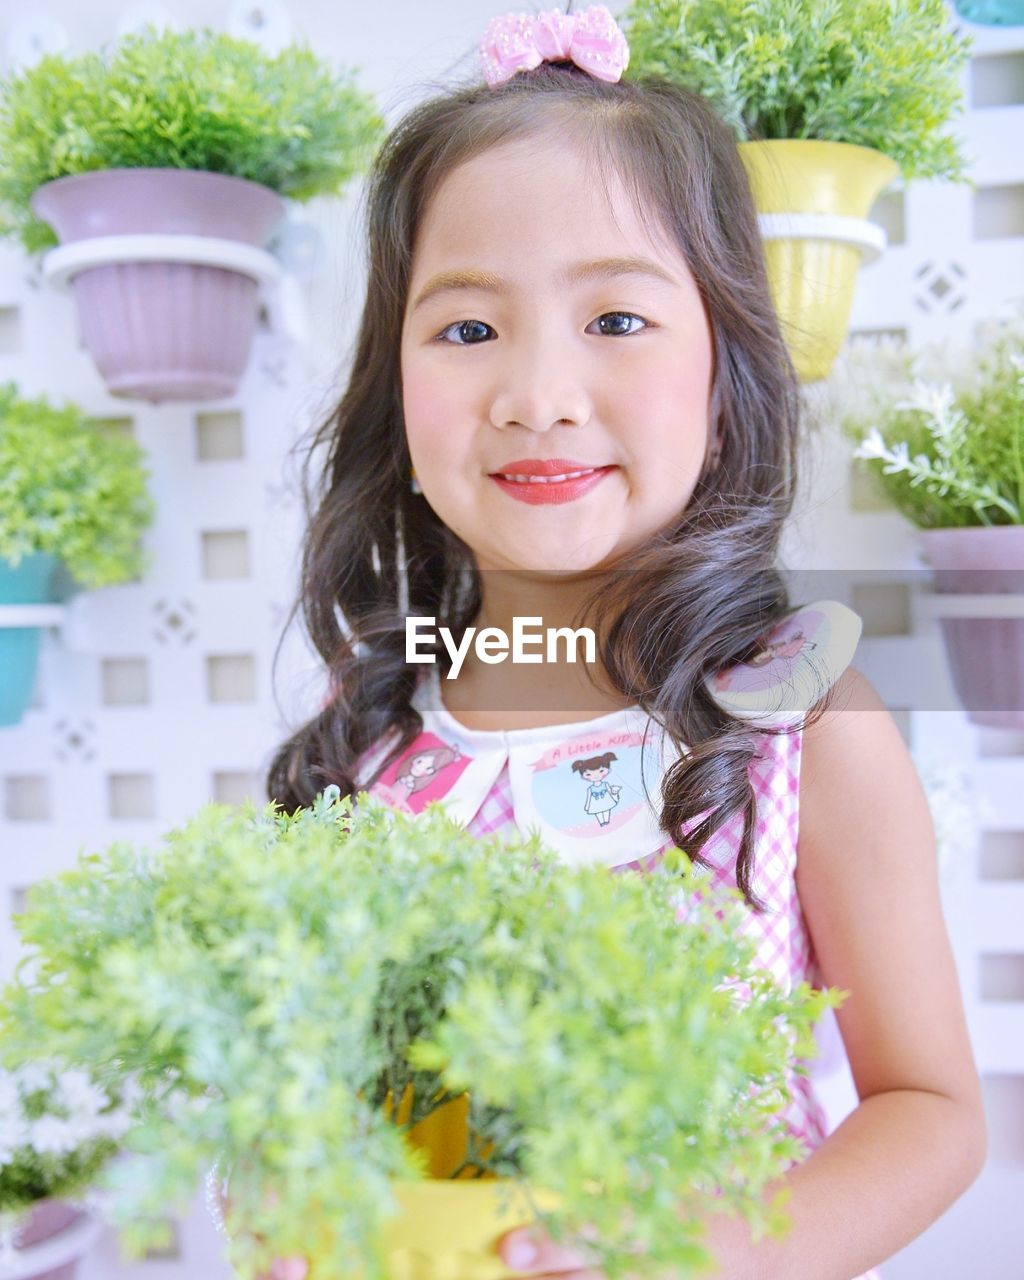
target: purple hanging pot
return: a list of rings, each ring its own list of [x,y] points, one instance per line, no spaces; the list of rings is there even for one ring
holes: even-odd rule
[[[94,1245],[102,1230],[102,1223],[93,1210],[55,1198],[45,1198],[28,1207],[13,1231],[14,1260],[2,1274],[16,1280],[74,1280],[81,1259]]]
[[[233,394],[246,366],[258,315],[260,281],[276,278],[277,262],[262,248],[285,211],[282,199],[266,186],[240,178],[206,171],[140,168],[103,170],[58,179],[40,186],[31,200],[34,213],[53,227],[62,245],[49,253],[44,269],[51,278],[71,280],[82,337],[112,395],[151,401],[203,401]]]
[[[1024,617],[940,616],[953,684],[972,724],[1005,729],[1024,729]],[[937,594],[975,595],[1024,595],[1024,525],[954,528],[919,531],[924,556],[933,569]]]

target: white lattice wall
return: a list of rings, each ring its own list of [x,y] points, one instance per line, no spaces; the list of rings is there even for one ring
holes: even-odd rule
[[[928,582],[911,525],[881,504],[834,431],[818,439],[800,518],[791,529],[788,562],[815,570],[846,569],[848,574],[810,579],[850,590],[846,601],[864,617],[865,629],[855,664],[871,679],[895,716],[918,762],[947,762],[965,771],[984,814],[975,841],[942,871],[943,899],[989,1115],[990,1159],[982,1176],[950,1212],[882,1269],[888,1280],[969,1276],[984,1280],[1007,1280],[1024,1275],[1024,1239],[1019,1210],[1024,1200],[1024,734],[974,727],[956,706],[939,631],[920,598]],[[962,124],[976,188],[921,182],[882,197],[873,214],[889,232],[890,246],[881,260],[861,272],[851,324],[852,332],[905,339],[916,346],[937,341],[963,342],[1022,300],[1024,285],[1024,27],[1001,31],[971,26],[975,53],[963,83],[969,110]],[[836,1089],[836,1116],[852,1096]]]
[[[320,696],[321,680],[300,638],[293,635],[281,656],[276,701],[270,663],[295,586],[300,519],[290,447],[328,403],[339,382],[362,300],[362,248],[357,239],[358,186],[341,203],[317,202],[298,214],[320,228],[324,250],[303,290],[314,341],[299,347],[264,327],[238,396],[210,406],[154,408],[111,399],[77,342],[71,299],[43,288],[18,250],[0,248],[0,379],[15,378],[25,393],[73,399],[117,430],[131,431],[148,452],[159,515],[148,541],[155,561],[143,581],[80,598],[65,631],[46,636],[35,701],[21,726],[0,732],[0,981],[9,977],[18,954],[10,917],[28,883],[72,864],[81,847],[102,848],[115,838],[150,843],[210,798],[262,797],[262,776],[273,748]],[[936,624],[915,607],[923,576],[909,525],[877,504],[833,432],[818,437],[801,509],[788,538],[787,562],[799,568],[856,570],[848,579],[818,579],[863,615],[866,627],[857,662],[892,709],[917,757],[957,763],[971,776],[989,811],[977,841],[943,877],[944,900],[991,1116],[992,1156],[984,1175],[954,1209],[884,1268],[887,1280],[968,1275],[974,1280],[1010,1280],[1024,1273],[1019,1222],[1024,1188],[1024,735],[976,729],[954,705]],[[930,183],[881,199],[875,215],[890,232],[890,251],[859,278],[853,328],[903,335],[915,343],[969,334],[1024,287],[1024,27],[998,33],[974,27],[977,53],[965,83],[970,105],[966,128],[978,190]],[[391,121],[420,96],[422,84],[472,64],[486,19],[509,7],[494,0],[446,0],[426,6],[403,0],[381,7],[311,0],[248,6],[170,0],[162,7],[178,24],[226,26],[236,9],[282,15],[322,56],[356,67]],[[126,1267],[109,1230],[83,1267],[83,1280],[228,1276],[215,1235],[197,1198],[169,1255]],[[143,7],[109,0],[31,4],[15,0],[0,13],[0,43],[26,39],[26,23],[61,24],[72,49],[96,47]],[[843,1066],[827,1080],[830,1115],[837,1122],[854,1101]]]

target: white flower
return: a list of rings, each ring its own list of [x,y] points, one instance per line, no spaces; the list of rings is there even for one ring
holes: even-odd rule
[[[32,1149],[40,1154],[49,1154],[62,1155],[74,1150],[79,1143],[77,1131],[77,1127],[68,1121],[52,1115],[43,1115],[34,1121],[31,1126],[28,1144]]]
[[[890,455],[888,448],[878,428],[873,426],[866,436],[852,453],[855,458],[870,459],[888,459]]]
[[[0,1127],[0,1168],[11,1161],[19,1149],[24,1147],[28,1144],[29,1136],[29,1124],[22,1116],[4,1118]]]
[[[909,459],[909,444],[905,441],[900,441],[893,447],[890,457],[890,465],[883,469],[888,473],[892,473],[904,470],[911,470],[911,465]]]
[[[934,435],[946,435],[955,419],[954,407],[955,395],[953,388],[948,382],[937,386],[915,378],[910,396],[896,403],[897,410],[908,410],[921,412],[930,420],[929,428]]]
[[[0,1072],[0,1120],[4,1119],[8,1114],[12,1114],[20,1104],[20,1093],[13,1075],[7,1072]],[[2,1124],[0,1124],[0,1132],[3,1132]]]
[[[57,1064],[38,1061],[24,1064],[12,1072],[0,1071],[0,1167],[11,1162],[21,1154],[33,1152],[40,1155],[68,1156],[104,1137],[118,1141],[133,1123],[129,1110],[124,1106],[113,1108],[107,1115],[100,1114],[112,1101],[104,1090],[96,1086],[87,1071],[75,1068],[60,1072]],[[41,1092],[46,1095],[44,1114],[30,1117],[24,1108],[28,1098]]]
[[[51,1089],[54,1083],[55,1066],[52,1062],[37,1061],[26,1063],[20,1066],[15,1073],[15,1078],[23,1094],[34,1092],[41,1089]]]

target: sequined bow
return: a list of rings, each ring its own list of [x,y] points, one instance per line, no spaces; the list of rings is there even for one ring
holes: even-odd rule
[[[492,18],[486,29],[480,47],[485,79],[489,87],[495,87],[512,77],[517,71],[533,69],[544,61],[570,60],[595,77],[610,82],[618,82],[629,61],[629,49],[625,37],[606,5],[593,5],[572,15],[551,9],[535,16],[524,13],[509,13]]]

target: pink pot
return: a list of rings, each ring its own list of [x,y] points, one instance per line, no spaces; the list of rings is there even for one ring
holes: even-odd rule
[[[132,261],[83,268],[72,277],[82,336],[112,395],[158,402],[164,400],[207,400],[232,394],[247,364],[258,313],[258,282],[253,276],[218,266],[173,260],[170,253],[167,261]],[[34,213],[53,227],[62,245],[116,235],[164,234],[212,237],[262,248],[285,210],[281,197],[263,185],[231,176],[204,171],[136,168],[97,171],[54,180],[38,188],[31,201]]]
[[[57,1199],[49,1198],[40,1201],[27,1210],[20,1226],[14,1231],[15,1252],[28,1251],[33,1247],[50,1241],[87,1215],[85,1210]],[[81,1254],[54,1268],[36,1271],[19,1269],[18,1275],[26,1280],[73,1280],[77,1273]],[[25,1262],[30,1263],[30,1254],[26,1253]]]
[[[954,686],[971,722],[984,726],[1008,729],[1024,729],[1024,618],[947,618],[940,618]],[[1024,594],[1024,525],[927,530],[919,532],[923,554],[935,572],[935,583],[938,594]]]

